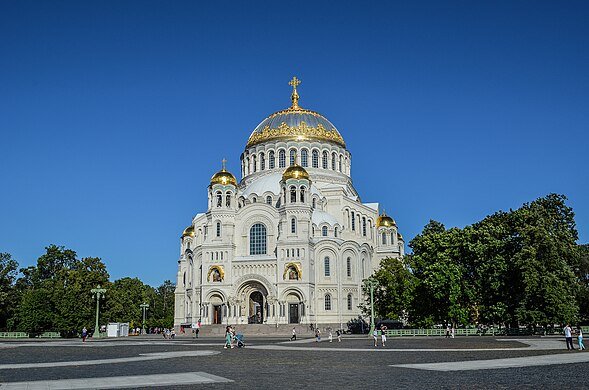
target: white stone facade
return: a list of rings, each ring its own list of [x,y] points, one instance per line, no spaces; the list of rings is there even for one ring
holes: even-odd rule
[[[175,327],[186,327],[200,319],[202,324],[226,323],[233,324],[259,323],[270,324],[343,324],[360,314],[359,303],[363,302],[362,283],[376,268],[383,257],[403,257],[404,243],[392,218],[379,215],[379,203],[362,203],[351,181],[351,155],[343,144],[320,136],[306,137],[309,133],[293,134],[293,130],[306,126],[302,112],[308,113],[297,106],[298,94],[291,108],[284,111],[289,117],[289,131],[252,144],[251,139],[241,157],[242,179],[237,185],[231,174],[223,169],[214,176],[208,189],[208,210],[193,217],[191,226],[182,235],[178,265],[175,312]],[[290,173],[289,166],[297,167]]]

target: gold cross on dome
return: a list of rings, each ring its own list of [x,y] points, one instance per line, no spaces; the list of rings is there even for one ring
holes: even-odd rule
[[[227,161],[224,157],[222,160],[222,169],[225,170],[226,168],[226,163]]]
[[[288,84],[294,87],[292,88],[296,91],[297,86],[301,84],[301,80],[297,79],[296,76],[293,76],[293,78]]]

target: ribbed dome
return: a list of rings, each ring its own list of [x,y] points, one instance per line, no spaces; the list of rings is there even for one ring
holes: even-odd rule
[[[237,182],[235,176],[228,171],[224,169],[222,169],[222,170],[213,175],[210,182],[210,185],[219,184],[225,185],[230,184],[237,186]]]
[[[301,166],[297,164],[288,167],[284,172],[282,176],[283,181],[285,181],[292,178],[297,180],[304,179],[309,180],[309,175],[307,171]]]
[[[396,226],[396,222],[391,217],[387,216],[385,212],[383,210],[383,214],[378,217],[377,222],[377,227],[389,227]]]
[[[293,94],[291,95],[292,103],[290,108],[276,112],[272,114],[261,122],[254,130],[250,136],[246,147],[248,147],[268,141],[281,140],[298,140],[303,141],[312,140],[325,141],[335,143],[345,148],[345,143],[341,135],[332,123],[319,113],[304,109],[298,106],[298,102],[299,96],[296,90],[296,86],[301,82],[294,77],[290,84],[294,87]]]
[[[188,227],[183,231],[182,237],[190,236],[193,237],[195,236],[195,233],[194,226],[192,225]]]

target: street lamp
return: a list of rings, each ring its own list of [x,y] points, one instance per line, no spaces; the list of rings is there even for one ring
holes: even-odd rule
[[[374,315],[374,303],[373,292],[375,287],[377,287],[378,283],[373,279],[367,279],[367,284],[370,289],[370,294],[371,314],[371,321],[369,334],[372,335],[373,332],[375,328]]]
[[[149,305],[145,303],[144,303],[140,305],[141,310],[142,308],[143,313],[143,317],[142,328],[143,334],[145,334],[145,328],[146,312],[149,307]]]
[[[95,296],[96,300],[96,317],[95,330],[93,336],[94,337],[100,337],[99,326],[99,307],[100,297],[104,297],[106,290],[99,285],[95,289],[91,289],[91,293]]]

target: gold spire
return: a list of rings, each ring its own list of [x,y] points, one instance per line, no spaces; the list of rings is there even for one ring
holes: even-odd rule
[[[297,92],[297,86],[301,84],[301,81],[294,76],[293,77],[293,78],[288,84],[292,86],[293,87],[293,91],[291,95],[292,104],[290,108],[293,109],[297,109],[299,108],[298,104],[299,96]]]

